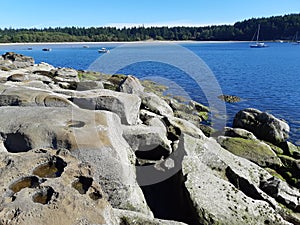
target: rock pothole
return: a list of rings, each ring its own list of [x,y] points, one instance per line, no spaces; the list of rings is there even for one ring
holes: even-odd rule
[[[103,193],[99,193],[101,192],[95,189],[93,189],[93,190],[89,195],[89,196],[91,199],[96,201],[97,200],[101,199],[103,197],[102,194]]]
[[[2,134],[4,141],[4,145],[8,152],[15,153],[22,152],[26,152],[32,149],[31,144],[28,137],[21,133],[17,132],[15,133],[11,133],[3,135]]]
[[[60,175],[64,172],[64,168],[68,165],[67,164],[65,161],[58,157],[54,156],[51,160],[45,163],[38,166],[33,170],[33,174],[42,178],[54,178],[62,176]]]
[[[19,192],[20,191],[25,188],[34,188],[38,187],[40,183],[38,178],[35,176],[29,176],[27,177],[23,177],[19,179],[10,185],[9,188],[11,190],[15,193]]]
[[[77,180],[76,180],[72,183],[72,187],[77,190],[80,194],[86,194],[88,190],[91,186],[93,182],[93,179],[89,177],[81,176],[79,176]],[[97,193],[94,197],[96,198],[97,196],[96,197]]]
[[[52,198],[55,193],[54,189],[51,187],[48,186],[44,187],[38,191],[32,196],[32,200],[36,203],[44,204],[48,204]]]
[[[85,126],[85,122],[81,121],[73,120],[71,120],[67,122],[67,126],[73,128],[80,128]]]

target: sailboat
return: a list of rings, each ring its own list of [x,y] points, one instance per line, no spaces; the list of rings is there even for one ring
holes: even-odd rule
[[[296,45],[300,44],[300,40],[298,40],[298,31],[297,31],[292,41],[293,44]]]
[[[263,42],[259,42],[260,27],[260,25],[259,23],[256,37],[256,42],[255,44],[251,44],[250,47],[253,48],[262,48],[269,47]]]

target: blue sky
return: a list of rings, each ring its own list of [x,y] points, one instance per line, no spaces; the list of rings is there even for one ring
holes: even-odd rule
[[[15,0],[13,1],[1,0],[0,7],[0,28],[8,27],[19,28],[31,28],[35,27],[39,28],[48,27],[54,27],[77,26],[81,27],[102,26],[115,26],[119,27],[128,26],[163,26],[161,25],[174,26],[176,25],[197,26],[219,24],[232,24],[237,21],[254,17],[266,17],[274,15],[281,15],[300,12],[300,0],[152,0],[148,1],[134,0],[52,0]]]

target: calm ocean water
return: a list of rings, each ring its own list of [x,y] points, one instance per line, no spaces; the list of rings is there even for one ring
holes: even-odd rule
[[[261,49],[253,49],[249,48],[249,43],[182,43],[180,45],[191,51],[202,59],[209,67],[215,76],[224,94],[236,95],[242,98],[241,102],[232,104],[226,103],[227,119],[227,124],[231,125],[233,117],[239,110],[250,107],[271,113],[277,117],[286,120],[291,127],[290,140],[300,145],[300,68],[299,64],[300,52],[300,45],[294,45],[287,43],[268,43],[269,48]],[[97,51],[101,46],[112,50],[120,44],[110,44],[106,43],[101,45],[97,44],[90,44],[88,48],[83,48],[83,44],[53,45],[32,45],[33,50],[27,50],[28,45],[4,46],[0,46],[0,54],[8,51],[12,51],[34,57],[36,62],[46,62],[58,67],[69,67],[86,70],[100,55]],[[177,83],[185,90],[190,97],[197,101],[207,103],[206,99],[202,92],[191,78],[181,70],[166,64],[154,62],[144,62],[130,65],[118,71],[119,73],[132,74],[140,78],[157,76],[164,77]],[[42,48],[52,48],[52,51],[46,52],[41,51]]]

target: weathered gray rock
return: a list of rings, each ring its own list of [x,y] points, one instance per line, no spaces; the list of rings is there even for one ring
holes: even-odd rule
[[[139,123],[139,112],[141,101],[139,97],[135,95],[111,91],[112,90],[96,90],[94,91],[83,91],[76,94],[76,97],[73,97],[72,100],[75,104],[82,108],[86,109],[95,110],[107,110],[115,113],[120,116],[122,123],[132,125]]]
[[[173,117],[166,117],[168,118],[164,118],[165,126],[166,124],[168,133],[173,134],[171,135],[178,138],[175,139],[179,139],[180,135],[182,135],[182,133],[184,133],[196,138],[204,138],[205,136],[201,130],[193,124],[188,121],[179,118]]]
[[[78,72],[76,70],[68,68],[59,68],[61,69],[57,69],[54,74],[54,79],[58,82],[78,82],[80,81],[78,76]]]
[[[2,92],[0,96],[0,106],[34,106],[57,107],[70,107],[75,105],[64,96],[63,95],[55,94],[49,91],[39,89],[24,87],[25,86],[21,87],[22,86],[16,87],[2,86]]]
[[[7,81],[20,82],[27,80],[28,80],[28,76],[27,78],[26,74],[14,74],[12,75],[7,78]]]
[[[32,66],[28,68],[27,69],[36,74],[45,75],[50,76],[48,75],[53,75],[55,70],[57,69],[53,66],[47,63],[43,62],[42,62],[38,64],[35,64]]]
[[[188,176],[185,185],[190,194],[191,198],[200,218],[200,223],[205,224],[265,224],[266,221],[271,224],[290,224],[283,220],[282,216],[291,220],[291,215],[277,204],[275,200],[260,189],[261,181],[270,179],[272,176],[263,169],[247,160],[234,155],[222,148],[213,139],[209,138],[196,139],[187,135],[183,135],[180,141],[180,148],[184,149],[187,155],[183,161],[183,175]],[[292,199],[294,191],[287,191]],[[213,196],[208,194],[213,192]],[[286,195],[285,198],[290,198]]]
[[[206,106],[204,106],[204,105],[192,100],[190,100],[189,103],[190,106],[195,110],[199,112],[210,112],[210,109]]]
[[[281,161],[273,151],[270,146],[256,139],[247,139],[236,137],[233,138],[229,137],[221,136],[219,137],[218,138],[218,143],[224,148],[236,155],[247,159],[263,167],[281,167],[282,165]]]
[[[269,195],[276,199],[279,202],[285,205],[289,208],[294,210],[296,212],[300,212],[300,207],[299,190],[293,189],[290,187],[285,183],[278,179],[278,178],[273,177],[268,179],[261,182],[260,188]]]
[[[83,91],[95,89],[104,89],[103,83],[99,81],[82,81],[78,83],[77,86],[76,90],[79,91]]]
[[[244,129],[238,128],[225,127],[224,130],[224,135],[230,137],[237,137],[247,139],[255,140],[256,138],[254,134]]]
[[[289,135],[290,128],[289,128],[288,124],[283,121],[276,118],[272,115],[264,112],[262,112],[256,109],[246,109],[238,112],[235,117],[232,125],[236,128],[242,128],[247,130],[251,132],[258,138],[276,144],[286,141]]]
[[[183,174],[187,176],[187,180],[185,184],[200,218],[199,222],[204,225],[221,224],[235,225],[246,224],[285,224],[290,224],[282,219],[282,217],[266,202],[252,199],[236,188],[230,183],[214,175],[213,171],[204,164],[197,158],[189,156],[184,158],[183,165]],[[202,173],[202,177],[198,175]]]
[[[31,57],[26,56],[19,54],[17,54],[13,52],[8,52],[3,55],[2,54],[3,59],[7,61],[11,61],[15,68],[23,68],[27,67],[35,65],[34,64],[34,59]]]
[[[156,95],[152,93],[142,93],[141,95],[142,101],[142,105],[145,109],[155,113],[159,115],[166,116],[173,116],[174,114],[172,108],[162,99]]]
[[[20,225],[41,224],[51,225],[56,224],[83,224],[117,224],[118,219],[115,216],[112,208],[105,198],[105,195],[101,189],[101,187],[95,180],[93,176],[94,171],[89,163],[82,163],[70,154],[69,150],[63,149],[56,150],[43,148],[41,149],[35,149],[25,154],[17,153],[0,153],[0,203],[1,207],[0,214],[0,224]]]
[[[166,157],[172,152],[171,143],[167,138],[167,132],[166,128],[162,122],[157,118],[153,118],[148,121],[148,126],[142,124],[133,126],[123,126],[123,136],[128,143],[134,151],[139,151],[139,155],[146,157],[146,159],[155,159],[159,160],[162,156]]]
[[[116,215],[119,219],[118,225],[119,224],[133,224],[140,225],[144,224],[151,225],[185,225],[185,223],[178,222],[169,220],[164,220],[152,218],[143,214],[131,211],[122,210],[116,209],[114,209],[115,216]]]
[[[140,118],[145,124],[145,122],[150,120],[151,119],[156,118],[163,119],[163,116],[158,115],[154,113],[144,109],[141,109],[140,112]]]
[[[52,82],[52,79],[46,76],[34,74],[28,73],[15,73],[11,75],[7,78],[7,81],[17,82],[32,81],[41,81],[47,84]]]
[[[67,148],[80,160],[84,162],[89,162],[95,169],[95,181],[101,184],[104,191],[108,196],[109,201],[113,207],[138,211],[150,215],[151,213],[147,206],[142,193],[136,181],[134,168],[135,158],[133,153],[129,146],[122,136],[121,122],[118,116],[114,113],[103,111],[92,111],[75,108],[66,107],[62,108],[30,107],[0,107],[1,116],[0,121],[1,126],[0,131],[4,146],[8,152],[15,153],[22,152],[26,152],[34,148],[48,147],[56,149],[61,148]]]
[[[136,77],[129,75],[121,82],[119,89],[122,92],[130,94],[136,94],[138,95],[144,91],[144,87],[142,86],[140,82]]]

